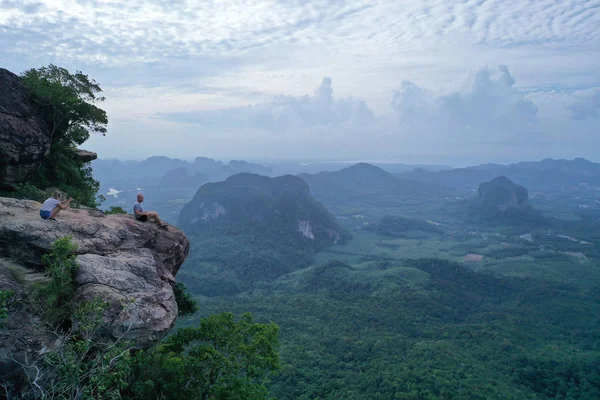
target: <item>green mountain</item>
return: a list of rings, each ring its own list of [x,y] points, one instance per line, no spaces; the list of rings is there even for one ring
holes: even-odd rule
[[[387,206],[400,200],[412,198],[451,196],[457,194],[454,190],[435,184],[399,178],[381,168],[365,163],[360,163],[336,172],[322,172],[314,175],[306,174],[298,175],[310,185],[312,194],[329,208],[354,202],[369,203]]]
[[[310,264],[315,253],[343,239],[344,235],[338,222],[328,210],[310,195],[308,185],[298,177],[289,175],[273,178],[246,173],[233,176],[222,182],[205,184],[199,189],[194,197],[181,211],[178,226],[184,230],[194,244],[182,280],[187,282],[199,294],[212,295],[238,292],[249,288],[254,282],[272,279]]]

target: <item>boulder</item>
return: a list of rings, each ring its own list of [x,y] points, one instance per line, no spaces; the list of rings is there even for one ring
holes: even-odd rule
[[[39,217],[40,204],[34,201],[0,198],[0,278],[0,289],[21,293],[32,279],[43,279],[43,269],[42,256],[50,251],[52,242],[68,235],[77,246],[77,261],[79,268],[76,277],[76,299],[89,300],[99,297],[110,304],[103,317],[108,327],[107,334],[115,338],[123,336],[136,341],[141,347],[147,347],[161,339],[170,331],[176,321],[178,311],[172,286],[175,282],[175,275],[189,252],[189,241],[178,228],[169,227],[168,231],[162,230],[152,223],[137,222],[131,215],[105,215],[100,212],[71,209],[62,211],[57,221],[43,220]],[[23,316],[22,320],[33,321],[36,315]],[[22,331],[22,326],[14,330],[15,335]],[[17,275],[22,279],[8,279]]]
[[[16,75],[5,69],[0,69],[0,187],[10,187],[17,183],[24,182],[33,170],[39,166],[43,159],[50,152],[51,137],[38,106],[32,100],[30,91],[21,83],[21,79]]]
[[[84,163],[88,163],[92,161],[97,159],[97,153],[81,149],[76,148],[72,148],[71,150],[75,155],[75,157]]]

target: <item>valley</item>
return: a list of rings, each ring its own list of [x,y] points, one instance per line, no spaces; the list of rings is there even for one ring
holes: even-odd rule
[[[411,180],[368,164],[359,164],[338,170],[271,179],[252,174],[235,175],[225,181],[207,184],[196,190],[178,187],[145,190],[154,207],[189,234],[192,252],[178,276],[200,303],[200,313],[180,319],[179,327],[194,326],[201,317],[225,311],[250,312],[261,322],[276,322],[280,327],[282,371],[271,377],[270,394],[278,399],[557,399],[596,399],[600,394],[600,378],[598,374],[600,306],[600,213],[594,207],[598,190],[575,180],[570,184],[540,186],[530,191],[506,178],[489,177],[490,183],[442,185],[440,180]],[[316,244],[306,227],[323,226],[322,232],[335,232],[335,239]],[[429,174],[452,174],[446,168]],[[534,164],[529,172],[539,174],[539,165]]]

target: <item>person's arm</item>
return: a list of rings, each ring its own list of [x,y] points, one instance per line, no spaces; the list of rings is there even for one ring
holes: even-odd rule
[[[70,206],[72,199],[73,198],[70,198],[66,200],[58,204],[58,206],[62,209],[60,210],[64,210]]]
[[[135,215],[138,216],[143,216],[147,215],[147,213],[136,208],[135,210],[134,208]]]

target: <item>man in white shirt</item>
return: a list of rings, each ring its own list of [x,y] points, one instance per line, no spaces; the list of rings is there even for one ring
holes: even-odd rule
[[[61,210],[63,210],[69,207],[71,203],[72,199],[63,200],[63,194],[59,191],[55,191],[53,195],[49,198],[44,201],[40,210],[40,217],[43,219],[47,219],[54,220]]]

